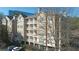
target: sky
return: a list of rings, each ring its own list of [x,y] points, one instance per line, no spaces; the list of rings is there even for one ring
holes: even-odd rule
[[[79,7],[72,7],[74,8],[70,8],[72,9],[68,11],[70,11],[70,15],[73,16],[78,16],[79,18]]]
[[[36,13],[38,9],[37,7],[0,7],[0,13],[4,13],[2,14],[7,15],[9,14],[9,10],[14,10],[27,12],[32,13]],[[79,7],[72,7],[74,8],[70,8],[68,11],[68,13],[72,16],[78,16],[79,18]]]
[[[0,13],[4,13],[2,14],[7,15],[9,14],[9,10],[14,10],[26,12],[32,13],[36,13],[37,12],[37,8],[35,7],[0,7]]]

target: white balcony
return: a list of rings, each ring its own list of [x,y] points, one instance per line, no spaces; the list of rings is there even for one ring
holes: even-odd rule
[[[31,33],[27,33],[27,36],[33,36],[33,34]]]
[[[29,21],[28,20],[27,24],[33,24],[33,22]]]
[[[34,20],[33,23],[36,24],[37,24],[37,21]]]
[[[37,29],[38,28],[34,26],[33,29]]]
[[[37,35],[34,31],[33,36],[37,36]]]
[[[47,46],[54,47],[55,47],[55,44],[47,44]]]
[[[37,24],[37,22],[35,21],[28,21],[27,24]]]
[[[29,27],[25,30],[33,30],[33,28],[31,27]]]

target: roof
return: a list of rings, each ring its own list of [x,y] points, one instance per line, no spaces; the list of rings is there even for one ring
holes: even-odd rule
[[[25,19],[31,18],[35,18],[37,16],[34,15],[32,16],[25,17]]]
[[[10,18],[11,21],[13,18],[13,16],[6,16]]]
[[[17,15],[22,14],[24,16],[31,16],[35,14],[31,13],[25,12],[14,10],[10,10],[9,12],[9,16],[10,14],[12,16],[16,14]]]

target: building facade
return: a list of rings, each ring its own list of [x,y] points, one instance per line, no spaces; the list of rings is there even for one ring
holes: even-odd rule
[[[35,45],[36,44],[46,46],[46,33],[47,33],[48,36],[47,37],[47,43],[48,41],[47,46],[51,47],[55,47],[55,37],[54,39],[55,33],[55,21],[54,17],[52,17],[53,19],[52,21],[50,16],[48,16],[47,20],[51,20],[49,21],[48,22],[47,28],[48,26],[47,31],[47,32],[46,31],[46,17],[45,13],[41,13],[39,14],[38,14],[35,16],[26,17],[25,20],[25,37],[27,42],[29,42],[29,44],[32,43]],[[53,23],[52,24],[52,22],[53,22]],[[50,27],[50,28],[49,29],[49,27]]]
[[[11,16],[6,16],[5,18],[7,21],[7,25],[6,23],[7,27],[8,35],[8,39],[11,40],[12,38],[12,21],[13,17]]]
[[[39,43],[37,33],[37,20],[36,16],[29,16],[25,18],[25,39],[28,43],[29,41],[29,46],[30,44],[31,43],[35,44],[34,45]]]
[[[12,40],[14,41],[18,41],[20,44],[22,40],[23,42],[24,40],[24,17],[20,14],[16,15],[14,15],[12,21]]]
[[[2,22],[0,18],[0,40],[1,38],[1,33],[2,27],[1,29]]]
[[[25,43],[28,42],[30,46],[31,42],[33,45],[42,45],[46,47],[53,47],[57,49],[61,48],[61,45],[65,44],[63,43],[64,44],[60,44],[64,41],[68,41],[65,39],[69,39],[68,38],[67,32],[69,31],[66,30],[68,25],[67,24],[66,22],[67,18],[61,14],[57,14],[49,13],[41,12],[37,14],[32,16],[24,16],[21,14],[16,15],[12,16],[6,16],[4,19],[3,17],[2,24],[5,25],[7,30],[8,30],[8,34],[11,39],[13,40],[24,41]]]
[[[39,13],[37,17],[38,22],[37,20],[38,24],[38,33],[39,43],[42,45],[46,46],[46,45],[50,47],[55,47],[55,41],[54,37],[55,33],[54,34],[55,30],[55,25],[54,21],[55,21],[52,15],[52,18],[51,15],[47,15],[46,13],[42,12],[43,13]]]
[[[35,45],[36,44],[45,46],[49,47],[53,47],[57,49],[57,50],[62,47],[60,46],[64,44],[65,43],[61,43],[64,41],[67,42],[68,36],[67,32],[68,34],[67,30],[68,32],[67,27],[68,26],[66,22],[67,22],[67,18],[61,14],[55,14],[49,13],[47,14],[43,12],[40,13],[36,14],[38,15],[27,17],[25,19],[25,26],[24,24],[25,28],[25,40],[28,42],[30,43],[28,44],[33,43]]]

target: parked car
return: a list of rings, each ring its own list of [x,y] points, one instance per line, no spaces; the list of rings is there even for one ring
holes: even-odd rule
[[[13,51],[11,50],[16,46],[11,45],[13,46],[9,46],[7,50],[9,51]]]
[[[14,51],[22,51],[22,47],[15,47],[11,50]]]
[[[23,47],[13,46],[9,46],[8,49],[8,51],[23,51],[25,49]]]

